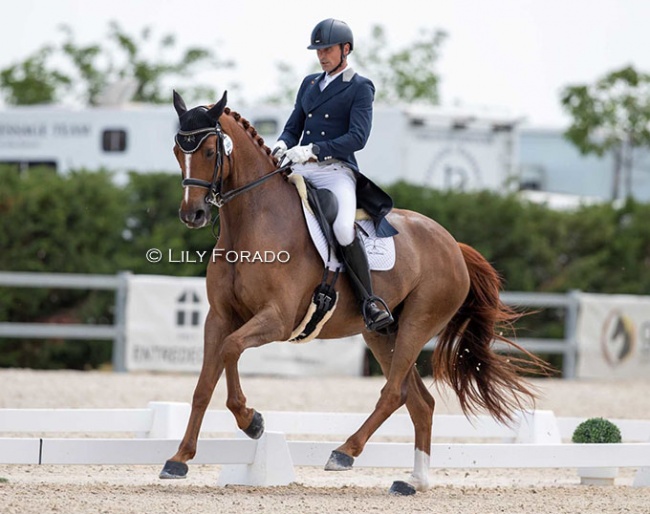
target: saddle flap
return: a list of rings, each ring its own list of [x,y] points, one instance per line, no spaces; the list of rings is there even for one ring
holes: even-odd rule
[[[330,191],[326,189],[319,189],[306,179],[305,182],[308,202],[331,248],[335,248],[338,246],[333,232],[332,226],[336,218],[338,211],[338,201],[335,195]]]
[[[328,224],[332,225],[336,218],[338,211],[338,201],[334,193],[327,189],[318,189],[312,185],[310,181],[306,181],[307,186],[308,198],[310,205],[315,213],[320,213]]]

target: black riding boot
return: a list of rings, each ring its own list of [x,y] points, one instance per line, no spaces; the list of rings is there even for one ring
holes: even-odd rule
[[[349,274],[352,287],[358,300],[360,301],[365,323],[367,328],[372,331],[377,331],[388,327],[394,320],[386,304],[378,297],[373,294],[372,284],[368,261],[364,245],[360,237],[356,234],[354,242],[347,246],[341,246],[342,256],[347,268]],[[378,307],[376,302],[381,303],[385,308],[385,310]]]

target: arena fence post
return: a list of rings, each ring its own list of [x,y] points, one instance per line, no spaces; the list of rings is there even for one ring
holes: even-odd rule
[[[118,285],[115,292],[115,301],[114,324],[116,331],[113,341],[112,356],[112,361],[113,371],[118,372],[126,372],[126,308],[129,277],[131,273],[127,271],[122,271],[117,274],[118,280]]]
[[[235,464],[222,466],[217,483],[218,486],[233,485],[266,486],[282,486],[287,485],[295,481],[295,473],[290,451],[284,433],[266,431],[257,442],[257,447],[254,460],[251,464]]]
[[[539,444],[562,444],[561,435],[557,420],[553,411],[547,410],[535,410],[533,411],[522,411],[519,416],[520,422],[516,440],[517,443]]]
[[[184,434],[186,425],[190,415],[191,407],[189,403],[171,402],[148,402],[148,408],[153,411],[152,424],[150,430],[145,436],[153,439],[182,439]]]

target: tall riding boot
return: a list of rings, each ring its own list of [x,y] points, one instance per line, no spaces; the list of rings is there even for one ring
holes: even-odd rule
[[[356,235],[353,243],[347,246],[341,246],[342,254],[350,279],[351,284],[357,298],[360,302],[362,306],[362,312],[366,326],[369,330],[376,331],[386,328],[394,321],[392,316],[388,308],[383,300],[373,294],[372,283],[365,247],[360,237]],[[380,309],[375,302],[381,303],[385,309]]]

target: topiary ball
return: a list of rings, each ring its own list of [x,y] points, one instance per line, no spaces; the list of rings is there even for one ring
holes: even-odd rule
[[[572,439],[572,443],[621,443],[622,441],[620,430],[615,424],[603,418],[590,418],[577,426],[573,434]]]

